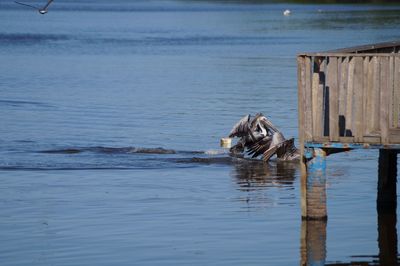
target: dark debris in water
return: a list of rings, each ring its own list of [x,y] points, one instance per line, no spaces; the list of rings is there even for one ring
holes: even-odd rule
[[[82,148],[68,148],[62,149],[46,150],[40,151],[40,153],[59,154],[73,154],[85,152],[101,153],[118,154],[140,153],[145,154],[175,154],[176,152],[175,150],[169,149],[165,149],[160,147],[156,148],[147,148],[127,147],[123,147],[119,148],[113,147],[84,147]]]
[[[40,153],[59,154],[73,154],[80,153],[83,151],[79,149],[59,149],[57,150],[48,150],[40,151]]]

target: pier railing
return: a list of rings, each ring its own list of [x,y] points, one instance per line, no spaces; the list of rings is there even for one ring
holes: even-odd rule
[[[298,63],[299,139],[302,146],[305,142],[332,143],[336,142],[345,143],[355,143],[388,145],[400,142],[400,42],[392,42],[383,44],[364,46],[319,53],[307,53],[298,55],[297,59]]]

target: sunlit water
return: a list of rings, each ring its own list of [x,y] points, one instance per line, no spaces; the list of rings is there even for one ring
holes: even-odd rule
[[[233,124],[245,114],[263,112],[289,137],[297,137],[297,84],[296,53],[315,51],[400,39],[400,6],[317,5],[216,3],[209,1],[55,1],[50,7],[50,12],[43,16],[30,9],[2,0],[0,8],[0,265],[298,265],[301,260],[301,232],[299,178],[300,172],[297,164],[284,164],[273,161],[268,164],[231,159],[219,146],[219,139],[227,135]],[[377,176],[377,151],[362,151],[330,156],[328,160],[328,221],[326,247],[326,263],[359,261],[373,264],[379,262],[378,224],[375,207]],[[164,148],[161,154],[146,151],[159,147]],[[293,12],[288,18],[281,14],[286,8]]]

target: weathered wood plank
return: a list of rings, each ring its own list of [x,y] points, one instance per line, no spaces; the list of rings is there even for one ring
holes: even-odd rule
[[[319,93],[318,98],[317,104],[321,109],[321,113],[319,114],[321,117],[321,126],[320,124],[321,130],[321,136],[327,136],[330,134],[326,130],[327,123],[329,123],[329,117],[327,117],[327,111],[329,112],[326,105],[326,101],[327,101],[325,88],[326,84],[326,69],[327,59],[328,58],[325,57],[321,58],[320,69],[320,81],[318,93]]]
[[[305,101],[305,92],[306,88],[305,79],[305,57],[303,56],[298,56],[297,59],[298,81],[298,121],[299,133],[300,151],[302,155],[304,154],[303,149],[304,151],[304,123]]]
[[[379,144],[381,143],[381,139],[380,136],[364,136],[363,141],[364,143],[375,144]]]
[[[303,159],[304,153],[304,141],[305,137],[304,135],[305,129],[304,125],[305,121],[305,108],[306,100],[305,102],[306,88],[306,83],[305,56],[297,56],[298,76],[298,109],[299,131],[300,153]],[[307,217],[306,208],[306,179],[307,177],[305,164],[301,158],[300,162],[301,166],[301,183],[300,181],[301,187],[301,205],[302,217]]]
[[[329,142],[329,136],[317,136],[319,137],[315,137],[314,136],[313,141],[321,143],[324,142]]]
[[[373,75],[372,76],[372,91],[371,95],[372,99],[371,114],[373,114],[369,117],[372,121],[372,123],[371,132],[375,132],[380,133],[380,70],[380,61],[378,57],[374,56],[372,60]]]
[[[360,57],[371,56],[375,56],[378,54],[382,57],[387,57],[394,56],[392,55],[398,56],[398,54],[393,54],[392,51],[390,52],[381,52],[383,53],[376,52],[358,53],[343,53],[323,52],[318,52],[302,53],[298,55],[300,55],[314,57],[312,56],[326,57],[333,56],[342,57],[349,56]]]
[[[337,57],[331,57],[327,65],[327,85],[329,93],[329,136],[331,141],[339,141],[339,98],[338,75],[338,61]]]
[[[379,124],[377,124],[379,117],[379,83],[376,82],[377,79],[374,77],[379,77],[377,65],[379,66],[376,56],[372,57],[368,57],[367,68],[367,73],[365,89],[365,112],[364,127],[365,125],[364,131],[366,135],[370,134],[372,132],[376,132],[379,128]]]
[[[363,69],[364,73],[363,74],[363,87],[364,91],[363,104],[363,116],[369,117],[368,116],[369,113],[370,115],[370,109],[368,108],[370,93],[370,87],[371,87],[370,83],[372,79],[369,74],[370,74],[370,65],[371,57],[367,56],[364,59],[363,64],[364,62]],[[364,136],[368,134],[369,133],[369,129],[370,119],[364,119],[363,128],[363,134]]]
[[[339,114],[344,116],[346,113],[346,101],[347,85],[348,67],[349,61],[349,57],[344,57],[340,59],[339,68],[339,74],[340,72],[339,79],[339,111],[338,109]]]
[[[389,131],[389,135],[390,141],[392,144],[399,144],[400,142],[400,129],[390,129]]]
[[[354,123],[352,128],[354,137],[356,142],[363,142],[363,127],[364,129],[363,120],[364,116],[363,115],[363,111],[364,109],[363,104],[364,88],[363,84],[364,78],[364,72],[363,67],[364,63],[362,57],[355,57],[354,60],[354,78],[353,83],[354,81],[353,90],[353,119]]]
[[[372,44],[365,45],[338,49],[329,51],[327,52],[344,53],[363,53],[377,50],[378,52],[381,50],[387,50],[392,51],[399,47],[400,45],[400,41],[389,41],[391,42],[387,42]]]
[[[344,143],[354,143],[354,137],[339,137],[339,142]]]
[[[394,65],[394,57],[390,57],[389,60],[388,81],[389,97],[389,126],[388,124],[389,129],[392,128],[393,128],[394,110],[394,70],[395,72]]]
[[[400,119],[400,57],[395,57],[394,60],[394,79],[393,100],[393,114],[392,127],[395,128],[399,128],[400,126],[399,117]]]
[[[323,88],[321,84],[322,80],[320,79],[321,71],[323,74],[323,69],[320,68],[323,67],[323,59],[316,57],[314,59],[314,63],[312,77],[312,100],[313,132],[313,138],[319,137],[323,136],[323,107],[322,103],[323,99]]]
[[[312,139],[312,117],[311,86],[311,66],[311,58],[309,57],[305,57],[305,62],[304,60],[305,68],[305,83],[304,104],[304,111],[305,115],[304,120],[304,140],[307,141],[311,141]]]
[[[353,132],[353,101],[354,81],[354,69],[355,61],[354,57],[350,57],[349,60],[347,82],[347,86],[346,105],[345,126],[346,132],[345,136],[354,136],[352,130]]]
[[[381,138],[382,144],[389,144],[389,105],[390,101],[389,80],[389,59],[390,58],[386,57],[379,58],[380,62],[380,117],[380,126]]]
[[[348,73],[349,57],[342,57],[339,61],[338,65],[339,71],[338,77],[339,81],[338,80],[339,86],[339,97],[338,101],[339,101],[338,107],[339,123],[339,136],[341,137],[345,136],[345,128],[346,110],[347,84],[348,78],[347,80]]]
[[[312,104],[313,126],[313,137],[320,136],[322,136],[321,124],[322,122],[322,106],[319,106],[318,101],[318,97],[319,99],[322,95],[323,94],[319,95],[319,73],[320,61],[318,57],[314,57],[314,64],[312,76],[311,94],[312,100],[311,99]]]

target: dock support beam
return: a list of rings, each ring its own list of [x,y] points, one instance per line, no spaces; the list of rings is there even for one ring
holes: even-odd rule
[[[378,213],[382,211],[392,210],[396,210],[397,204],[396,182],[397,172],[397,150],[393,150],[379,149],[379,158],[378,181],[377,208]]]
[[[302,170],[301,191],[302,197],[301,201],[302,209],[302,219],[311,220],[327,220],[326,197],[326,152],[322,149],[318,148],[314,148],[312,152],[312,157],[309,161],[303,162]]]

